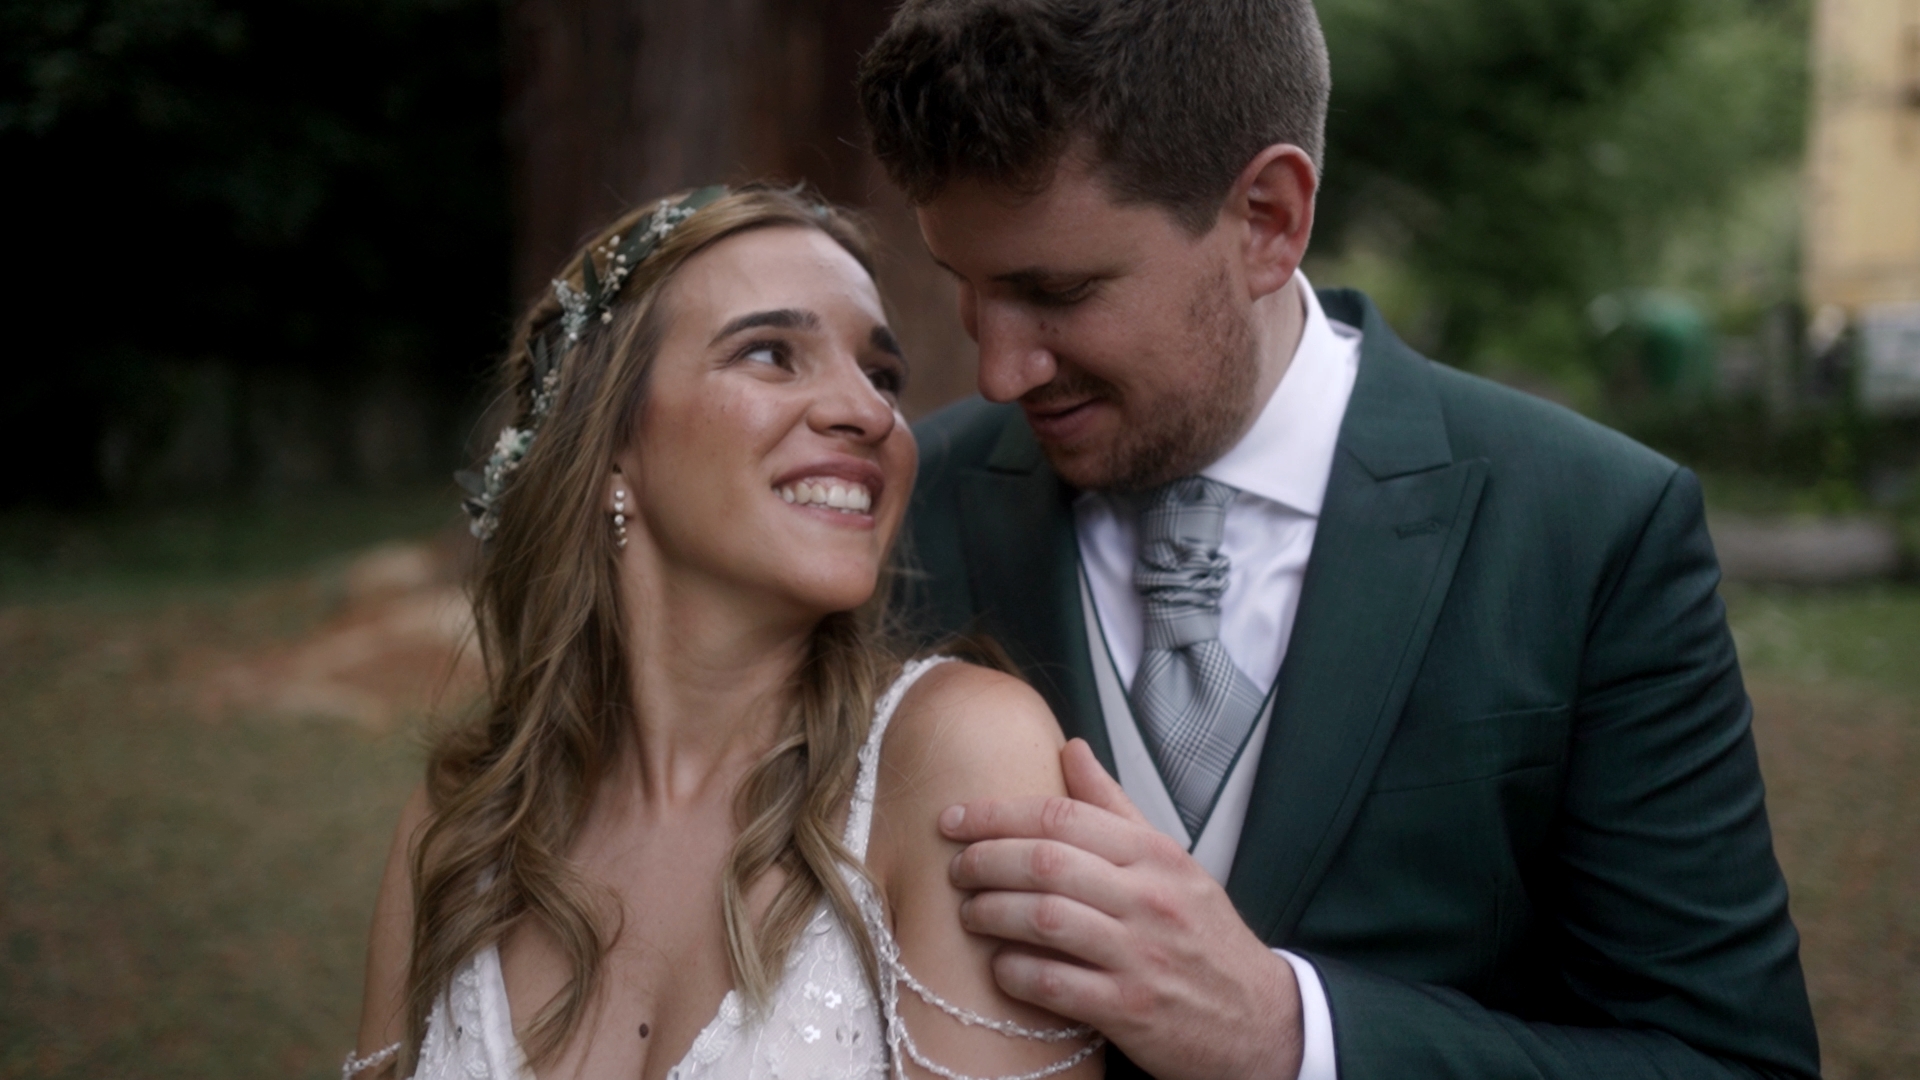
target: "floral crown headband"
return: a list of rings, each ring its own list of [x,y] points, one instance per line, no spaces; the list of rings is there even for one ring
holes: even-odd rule
[[[503,427],[482,471],[463,470],[454,477],[468,495],[463,501],[472,534],[483,541],[491,538],[498,527],[500,501],[508,482],[528,452],[540,426],[557,397],[563,362],[592,322],[611,323],[613,306],[625,281],[679,225],[726,193],[725,186],[716,185],[702,188],[674,203],[663,202],[649,215],[636,222],[626,236],[613,235],[598,250],[604,260],[606,277],[602,280],[594,265],[595,250],[589,250],[581,260],[582,288],[576,289],[561,277],[551,283],[561,310],[559,343],[548,328],[531,335],[527,348],[535,386],[523,425]]]

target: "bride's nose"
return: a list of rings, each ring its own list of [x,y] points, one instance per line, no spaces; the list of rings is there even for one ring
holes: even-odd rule
[[[849,356],[833,363],[809,409],[808,422],[815,431],[865,443],[878,443],[889,436],[899,418],[892,402],[876,388],[856,358]]]

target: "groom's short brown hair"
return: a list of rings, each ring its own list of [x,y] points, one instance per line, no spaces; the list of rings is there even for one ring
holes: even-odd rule
[[[889,174],[917,204],[929,201],[954,179],[969,178],[1025,189],[1043,188],[1068,145],[1084,138],[1093,151],[1097,170],[1119,199],[1162,205],[1196,233],[1210,227],[1234,178],[1262,148],[1277,143],[1293,143],[1321,165],[1330,76],[1324,39],[1311,0],[907,0],[861,64],[857,88],[876,152]]]

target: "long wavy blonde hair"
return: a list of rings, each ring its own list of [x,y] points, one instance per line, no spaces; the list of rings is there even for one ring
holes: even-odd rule
[[[779,226],[817,229],[835,240],[873,273],[866,231],[847,215],[793,190],[754,186],[727,193],[686,220],[627,278],[608,322],[593,321],[564,358],[557,395],[521,465],[498,503],[498,526],[479,562],[471,590],[490,692],[485,710],[441,732],[431,748],[427,770],[431,813],[413,860],[414,921],[407,993],[407,1054],[420,1045],[432,1006],[464,960],[530,918],[549,931],[571,964],[569,985],[531,1022],[527,1043],[533,1064],[548,1060],[568,1042],[595,997],[617,925],[609,926],[603,894],[589,887],[568,858],[596,789],[635,731],[614,540],[602,503],[609,462],[631,442],[649,371],[672,310],[662,296],[679,267],[712,244],[746,231]],[[739,831],[724,869],[723,896],[730,962],[736,985],[750,1002],[764,1002],[798,933],[823,896],[857,941],[871,974],[873,949],[838,867],[854,865],[834,826],[851,793],[877,690],[897,665],[897,653],[883,644],[884,589],[858,611],[830,615],[819,624],[791,684],[781,737],[744,779],[734,802]],[[524,424],[534,390],[529,341],[551,329],[562,310],[550,295],[521,318],[503,368],[504,389]],[[583,262],[637,225],[657,203],[627,213],[591,239],[568,263],[562,275],[579,287]],[[745,899],[753,884],[777,868],[785,877],[764,916],[754,920]]]

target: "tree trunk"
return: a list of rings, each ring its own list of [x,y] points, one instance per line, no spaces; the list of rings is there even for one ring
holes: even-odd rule
[[[716,181],[737,182],[757,178],[809,181],[831,200],[870,211],[882,241],[881,282],[913,370],[906,403],[911,416],[971,391],[973,355],[954,316],[951,291],[926,254],[906,204],[867,153],[852,83],[858,56],[886,24],[887,0],[515,0],[508,6],[506,131],[515,215],[515,291],[518,302],[528,302],[584,236],[625,207],[673,191]]]

